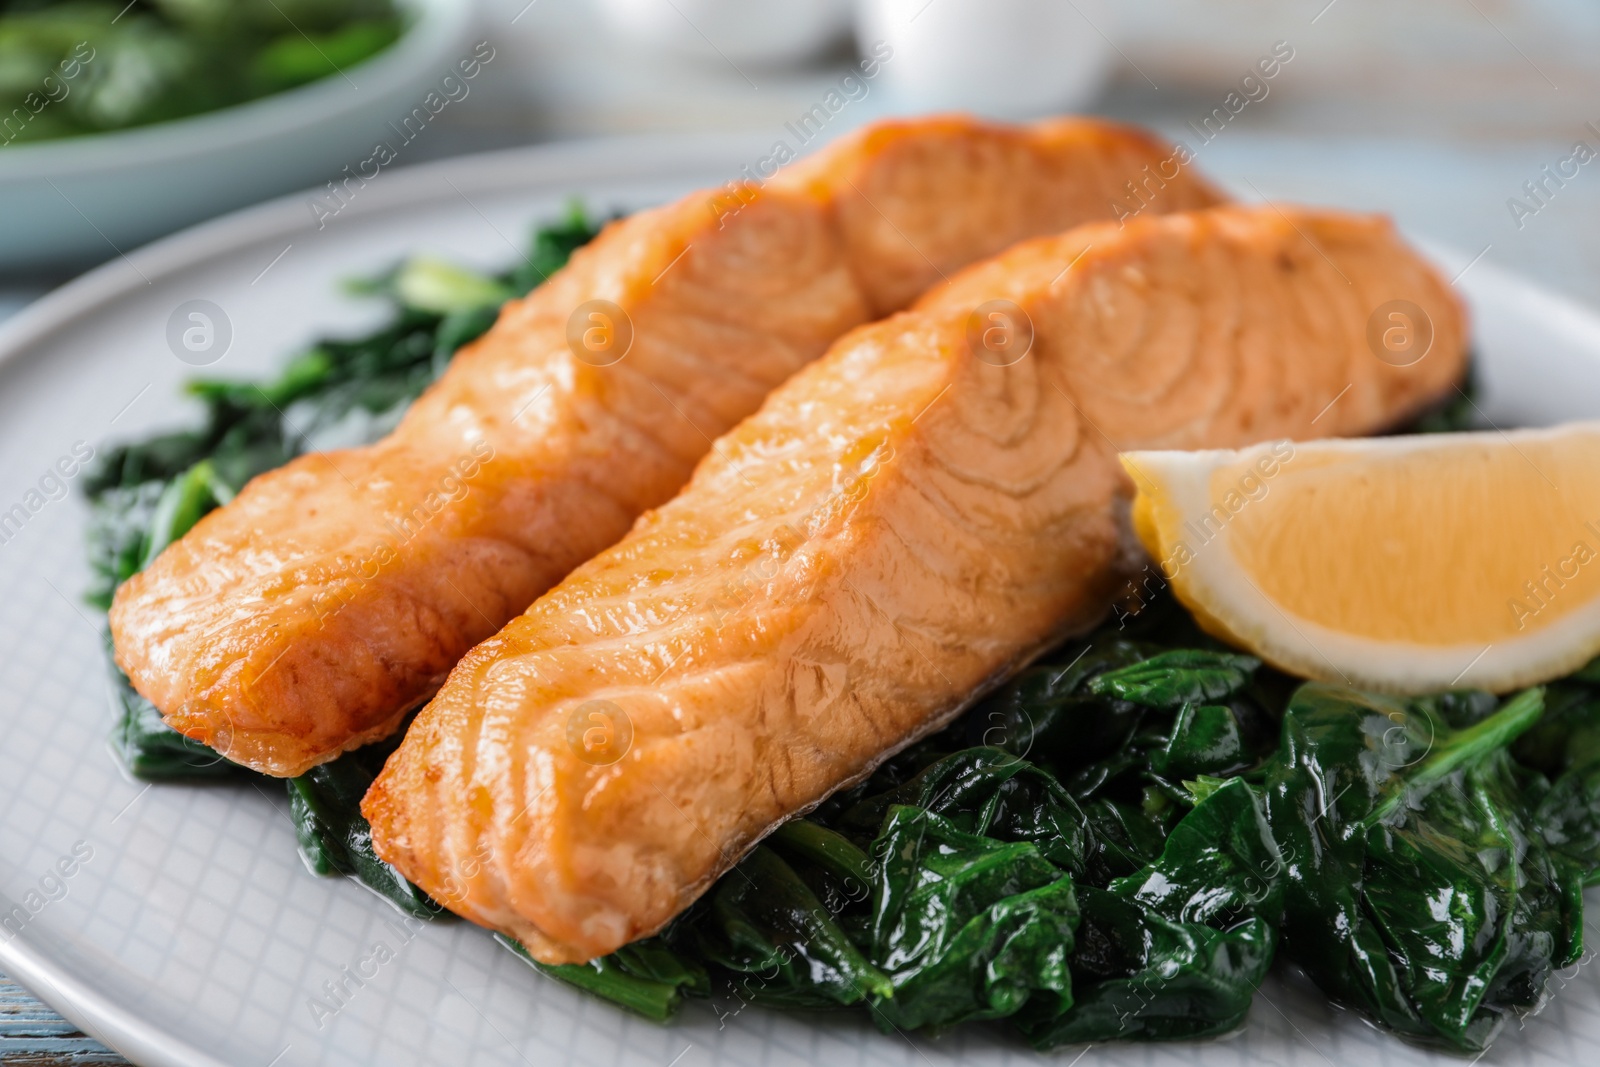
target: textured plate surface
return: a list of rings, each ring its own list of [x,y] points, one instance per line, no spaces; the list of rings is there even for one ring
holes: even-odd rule
[[[0,533],[0,914],[26,915],[0,931],[0,965],[77,1023],[148,1067],[173,1065],[550,1064],[761,1067],[826,1061],[830,1067],[1073,1062],[1079,1049],[1040,1058],[996,1029],[965,1028],[943,1039],[880,1034],[853,1016],[790,1017],[733,1002],[691,1005],[674,1026],[658,1027],[553,983],[464,923],[414,924],[350,880],[313,878],[299,862],[281,788],[143,785],[121,776],[104,743],[110,719],[99,616],[82,605],[84,510],[74,491],[63,498],[48,473],[61,458],[192,417],[177,388],[196,369],[176,359],[166,340],[169,316],[186,300],[211,300],[229,319],[231,347],[206,373],[261,375],[318,334],[363,328],[380,312],[337,294],[337,281],[424,250],[495,268],[519,256],[530,223],[556,215],[575,193],[597,210],[638,207],[726,179],[765,152],[764,141],[673,138],[522,151],[385,174],[319,231],[303,198],[281,201],[208,225],[119,260],[49,296],[0,328],[0,515],[21,503],[29,517],[15,534]],[[1479,263],[1460,279],[1473,304],[1488,418],[1503,426],[1600,415],[1600,318]],[[1328,1007],[1313,987],[1282,972],[1261,990],[1246,1030],[1220,1042],[1084,1049],[1084,1064],[1455,1064],[1463,1061],[1409,1048]],[[1546,1011],[1507,1031],[1482,1063],[1550,1065],[1600,1061],[1600,970],[1583,964],[1559,975]],[[1436,252],[1453,275],[1468,258]],[[1600,921],[1589,919],[1588,942],[1600,945]]]

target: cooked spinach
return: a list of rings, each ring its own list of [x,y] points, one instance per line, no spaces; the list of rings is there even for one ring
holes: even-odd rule
[[[1565,681],[1551,684],[1546,690],[1544,717],[1515,741],[1511,753],[1519,763],[1545,776],[1552,784],[1537,805],[1534,821],[1551,849],[1583,870],[1586,885],[1600,884],[1600,659]]]
[[[1171,709],[1227,697],[1241,688],[1261,662],[1252,657],[1199,650],[1175,650],[1159,653],[1147,659],[1106,673],[1094,679],[1089,690],[1097,696],[1110,696],[1148,708]]]
[[[517,941],[495,934],[497,941],[535,968],[577,988],[604,998],[656,1021],[665,1022],[676,1013],[686,995],[705,997],[712,993],[709,977],[703,968],[680,957],[656,938],[642,940],[584,964],[548,965],[536,962]]]
[[[1544,776],[1513,761],[1508,746],[1540,719],[1544,691],[1529,689],[1475,722],[1431,701],[1401,701],[1313,683],[1300,688],[1286,709],[1282,745],[1267,772],[1265,785],[1273,830],[1286,856],[1284,950],[1328,993],[1409,1038],[1466,1052],[1483,1050],[1508,1016],[1537,1008],[1550,972],[1575,960],[1580,949],[1584,866],[1556,849],[1541,830],[1537,811],[1551,789]]]
[[[1157,859],[1133,875],[1081,891],[1082,922],[1077,933],[1078,949],[1072,956],[1075,1004],[1055,1019],[1041,1019],[1031,1012],[1018,1019],[1021,1031],[1038,1048],[1112,1040],[1154,1040],[1201,1037],[1228,1032],[1243,1023],[1256,990],[1272,962],[1277,936],[1275,928],[1281,862],[1254,790],[1237,777],[1203,793],[1193,809],[1176,824]]]
[[[1106,631],[1069,647],[1010,682],[954,726],[888,761],[865,782],[782,827],[651,943],[669,952],[684,972],[709,975],[711,988],[740,1002],[808,1009],[853,1006],[885,1029],[942,1029],[973,1020],[1008,1019],[1038,1048],[1089,1041],[1196,1037],[1236,1028],[1274,956],[1281,867],[1257,789],[1240,777],[1184,784],[1163,777],[1148,757],[1178,751],[1194,762],[1252,767],[1271,753],[1275,731],[1262,726],[1273,710],[1258,703],[1255,661],[1210,649],[1165,650]],[[642,973],[620,954],[580,968],[536,967],[636,1010]],[[1095,748],[1056,746],[1066,708],[1103,743]],[[1143,758],[1108,771],[1095,769],[1136,739]],[[655,989],[652,1009],[688,986],[669,982]],[[1140,696],[1165,695],[1139,704],[1122,698],[1133,678]],[[1230,733],[1203,724],[1234,723]]]
[[[1196,636],[1169,602],[1157,601],[1134,635],[1109,626],[1021,673],[948,730],[889,760],[872,778],[783,827],[656,940],[744,1001],[804,1008],[856,1004],[884,1027],[941,1029],[969,1020],[1007,1018],[1035,1047],[1218,1035],[1241,1025],[1279,946],[1330,996],[1410,1040],[1469,1052],[1485,1048],[1505,1019],[1537,1008],[1551,972],[1578,957],[1583,887],[1600,869],[1600,687],[1593,667],[1552,688],[1560,697],[1547,714],[1541,689],[1505,700],[1467,691],[1405,701],[1288,679]],[[725,904],[724,893],[743,901],[804,900],[805,922],[789,922],[781,938]],[[838,951],[841,932],[892,988],[878,993],[812,954]],[[1201,647],[1165,648],[1151,637],[1179,637]],[[584,987],[625,1004],[600,980]],[[815,940],[795,942],[794,929],[810,929]]]
[[[446,911],[411,883],[392,866],[379,859],[372,846],[370,826],[360,812],[360,801],[404,735],[403,731],[382,742],[366,746],[288,780],[290,810],[301,854],[314,872],[321,875],[351,875],[405,911],[420,918],[438,918]]]
[[[832,829],[878,860],[869,895],[830,893],[838,922],[894,982],[893,992],[869,1005],[879,1025],[942,1028],[970,1019],[1008,1018],[1039,1048],[1090,1041],[1196,1037],[1237,1027],[1274,955],[1278,873],[1275,848],[1254,789],[1242,779],[1193,790],[1164,777],[1151,757],[1180,747],[1198,706],[1183,697],[1247,703],[1256,661],[1204,648],[1174,652],[1129,641],[1108,629],[1028,670],[970,712],[964,721],[889,763],[867,782],[775,835],[778,849],[795,826]],[[1238,729],[1230,762],[1256,762],[1271,745],[1257,741],[1247,755]],[[1098,745],[1065,745],[1068,722]]]
[[[753,850],[731,877],[724,878],[709,895],[703,921],[685,923],[668,944],[741,979],[746,990],[761,997],[811,1007],[858,1003],[868,997],[885,993],[891,987],[888,979],[848,937],[810,884],[774,849],[763,845]]]
[[[123,674],[112,668],[112,695],[116,722],[111,735],[112,748],[125,767],[138,778],[153,781],[194,780],[231,777],[246,772],[210,748],[181,734],[165,724],[155,706],[136,692]]]
[[[873,845],[883,867],[875,882],[866,941],[872,959],[880,963],[888,979],[877,993],[874,1015],[885,1027],[943,1027],[970,1020],[1007,1018],[1028,1005],[1043,1018],[1055,1019],[1072,1004],[1071,960],[1080,910],[1071,875],[1048,860],[1033,841],[1007,841],[959,829],[954,822],[918,807],[893,805]]]
[[[1141,610],[1061,647],[987,696],[954,725],[892,757],[866,780],[778,829],[662,932],[583,965],[539,965],[515,941],[499,940],[545,974],[653,1019],[669,1019],[687,998],[710,998],[724,1016],[752,1003],[791,1009],[864,1011],[881,1028],[937,1031],[968,1022],[1004,1019],[1033,1046],[1205,1037],[1238,1028],[1279,948],[1331,997],[1411,1040],[1469,1052],[1485,1047],[1506,1018],[1538,1006],[1549,974],[1578,954],[1584,884],[1600,880],[1600,665],[1506,701],[1471,691],[1403,701],[1296,681],[1215,642],[1169,597],[1156,597]],[[385,432],[460,346],[487,329],[502,301],[536,286],[595,231],[579,214],[538,233],[532,254],[515,270],[492,277],[421,258],[355,287],[394,306],[392,322],[363,339],[319,342],[270,383],[196,382],[190,391],[206,408],[202,426],[112,451],[90,481],[96,603],[255,475],[310,449],[359,443]],[[316,873],[352,875],[413,915],[436,918],[445,911],[376,856],[358,803],[399,737],[328,762],[287,784],[301,850]],[[158,780],[252,774],[171,730],[119,674],[116,748],[133,773]],[[1466,392],[1413,429],[1462,429],[1473,408]]]

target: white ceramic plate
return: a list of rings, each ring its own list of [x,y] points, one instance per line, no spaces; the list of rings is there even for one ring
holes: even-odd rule
[[[999,1031],[969,1026],[942,1040],[879,1034],[854,1015],[798,1017],[730,1004],[691,1004],[671,1027],[645,1022],[544,978],[465,923],[406,929],[395,910],[351,880],[313,878],[299,862],[281,788],[139,784],[120,775],[103,740],[110,720],[99,618],[82,604],[84,510],[76,497],[46,501],[0,549],[0,914],[24,907],[20,934],[0,927],[0,965],[81,1026],[147,1067],[215,1065],[612,1064],[690,1067],[826,1062],[832,1067],[1042,1061]],[[47,297],[0,328],[0,515],[19,502],[78,441],[97,448],[194,415],[177,399],[179,383],[195,371],[169,350],[165,330],[175,307],[198,298],[216,303],[231,323],[231,347],[209,372],[261,375],[318,334],[367,326],[379,312],[336,294],[339,278],[380,269],[409,251],[429,250],[483,266],[503,266],[520,253],[530,223],[556,215],[575,193],[600,210],[656,203],[693,187],[721,183],[767,147],[761,142],[674,138],[548,148],[460,160],[387,175],[320,233],[298,199],[276,202],[197,229],[113,262]],[[1499,424],[1541,423],[1600,414],[1600,318],[1478,263],[1460,279],[1474,305],[1488,416]],[[1461,1063],[1407,1047],[1330,1008],[1303,981],[1275,975],[1263,989],[1244,1032],[1216,1043],[1094,1047],[1085,1064],[1281,1065]],[[1563,1064],[1600,1061],[1600,980],[1584,966],[1558,977],[1550,1006],[1520,1029],[1512,1025],[1482,1063]],[[330,1020],[311,1009],[328,982],[344,983],[346,1005]],[[1600,921],[1589,919],[1588,939],[1600,944]],[[1466,261],[1440,252],[1452,274]],[[1077,1049],[1050,1058],[1069,1065]]]
[[[458,78],[448,92],[465,101],[474,86],[460,81],[457,63],[472,56],[468,35],[473,15],[473,0],[399,0],[413,22],[401,39],[383,52],[340,73],[297,88],[221,110],[132,129],[5,147],[0,157],[0,268],[92,263],[206,217],[338,175],[345,163],[358,168],[384,140],[403,158],[407,144],[389,125],[403,122],[449,74]],[[417,137],[426,127],[413,119]]]

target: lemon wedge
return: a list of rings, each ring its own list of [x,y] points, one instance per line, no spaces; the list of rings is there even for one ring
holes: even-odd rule
[[[1131,591],[1134,602],[1166,582],[1207,631],[1291,673],[1396,694],[1478,686],[1498,693],[1558,677],[1581,667],[1600,652],[1600,421],[1536,430],[1301,442],[1280,441],[1237,451],[1147,451],[1122,454],[1123,465],[1136,484],[1133,527],[1154,562]]]

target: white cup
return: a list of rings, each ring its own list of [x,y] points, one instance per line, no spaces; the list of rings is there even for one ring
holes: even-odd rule
[[[595,0],[609,28],[639,47],[666,51],[702,60],[763,65],[791,64],[805,60],[840,38],[849,27],[850,0]]]
[[[1103,86],[1115,53],[1106,36],[1114,32],[1109,4],[1099,0],[859,0],[856,37],[863,51],[884,40],[894,51],[883,67],[882,82],[898,106],[916,110],[964,110],[1005,118],[1024,118],[1081,107],[1091,101]]]

